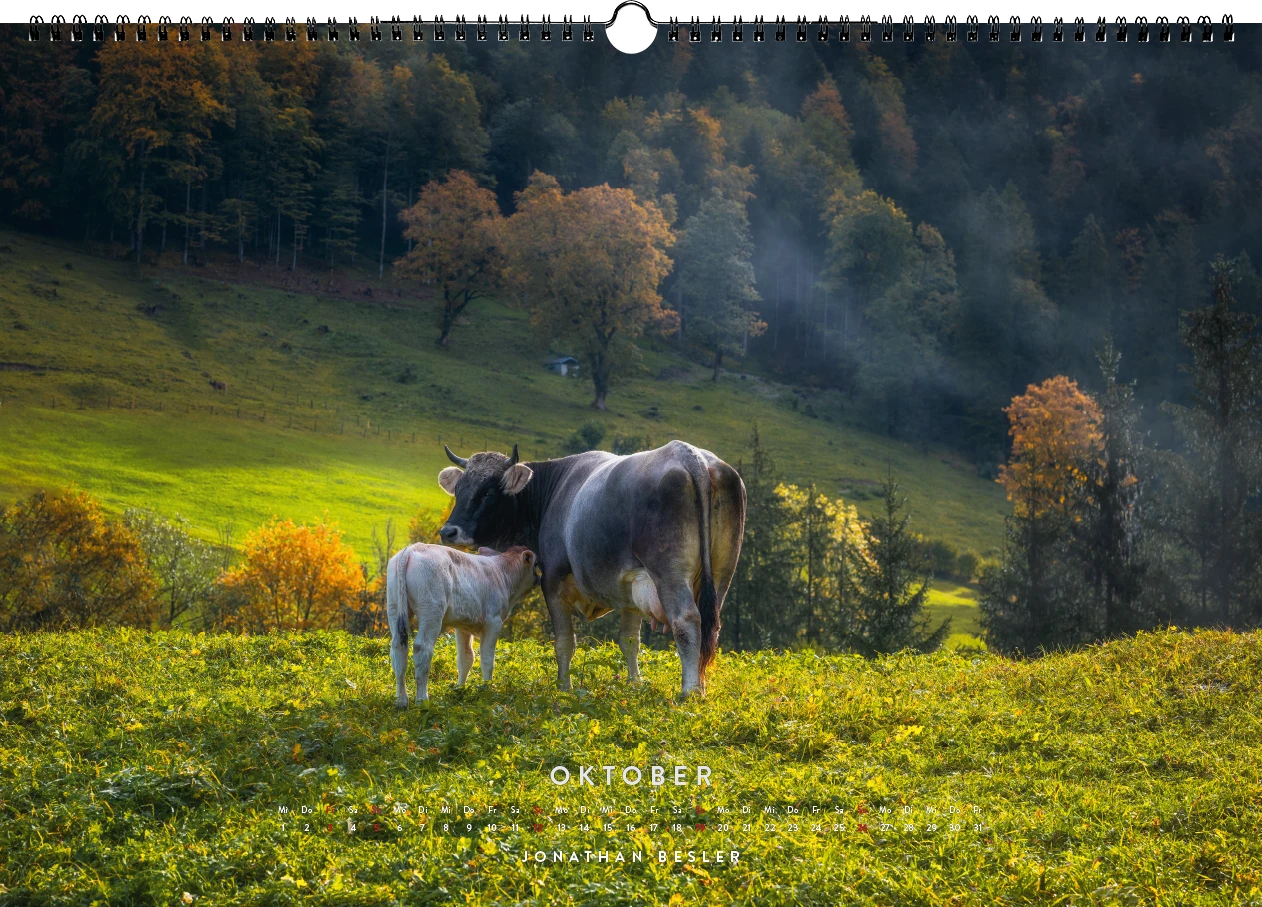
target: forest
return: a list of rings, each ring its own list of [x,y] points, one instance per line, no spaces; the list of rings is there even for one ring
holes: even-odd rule
[[[14,29],[0,48],[0,215],[6,223],[143,265],[268,267],[314,280],[349,269],[396,277],[434,318],[434,340],[446,346],[476,327],[479,298],[507,298],[527,309],[537,330],[570,339],[602,410],[643,337],[656,336],[719,373],[727,362],[799,385],[840,391],[859,424],[914,445],[952,448],[1005,487],[1013,504],[1003,556],[981,576],[987,639],[1000,650],[1026,653],[1171,623],[1250,626],[1262,619],[1257,580],[1262,544],[1262,375],[1256,319],[1262,312],[1262,284],[1253,263],[1262,253],[1262,58],[1248,26],[1232,42],[1208,45],[666,44],[628,58],[604,45],[525,42],[117,42],[33,45]],[[752,526],[724,634],[753,633],[728,645],[813,643],[869,653],[937,643],[941,635],[908,619],[874,642],[870,609],[850,594],[912,602],[924,552],[906,545],[906,563],[885,563],[848,536],[846,506],[784,485],[756,444],[746,459]],[[773,528],[790,508],[797,528],[821,519],[819,574],[783,553],[803,549]],[[757,630],[760,615],[782,614],[777,588],[802,612],[791,640]],[[898,535],[900,503],[891,476],[883,532]],[[837,616],[862,615],[863,630]]]

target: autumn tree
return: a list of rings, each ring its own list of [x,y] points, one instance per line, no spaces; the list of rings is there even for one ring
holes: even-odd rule
[[[987,642],[1001,651],[1030,655],[1057,647],[1079,644],[1090,639],[1088,596],[1073,546],[1071,530],[1087,503],[1094,463],[1101,453],[1101,414],[1098,403],[1065,376],[1056,376],[1016,397],[1005,411],[1009,417],[1012,448],[1008,463],[1001,467],[999,481],[1006,489],[1014,509],[1005,526],[1005,544],[999,564],[983,575],[980,608]]]
[[[229,112],[211,82],[205,65],[213,50],[199,44],[168,46],[134,41],[111,42],[100,50],[100,93],[91,118],[92,135],[108,154],[118,157],[121,166],[134,177],[117,183],[119,212],[126,212],[134,227],[134,248],[139,263],[145,227],[155,212],[164,217],[163,180],[174,178],[180,185],[205,176],[207,144],[215,124],[228,118]]]
[[[717,381],[724,353],[744,353],[749,337],[761,334],[767,326],[752,307],[760,301],[752,264],[753,249],[745,206],[716,192],[702,204],[698,212],[686,221],[677,249],[680,289],[693,302],[689,307],[689,337],[713,355],[713,380]]]
[[[351,549],[343,543],[336,527],[324,522],[312,526],[296,525],[290,520],[275,520],[251,533],[245,540],[242,563],[223,575],[221,582],[228,591],[240,597],[241,606],[229,619],[229,625],[251,632],[287,630],[323,629],[340,625],[345,607],[352,607],[358,601],[364,578]]]
[[[526,190],[517,195],[517,211],[508,219],[506,276],[530,312],[533,325],[547,337],[575,344],[587,359],[595,390],[593,406],[603,411],[614,374],[635,353],[634,340],[653,325],[667,334],[677,325],[673,313],[662,308],[658,286],[672,266],[665,252],[675,239],[659,209],[650,202],[640,203],[631,190],[601,186],[565,193],[552,177],[536,172]]]
[[[836,649],[848,646],[849,620],[858,594],[856,564],[869,557],[866,533],[854,507],[839,498],[830,498],[811,485],[804,489],[792,484],[780,484],[774,490],[784,509],[782,544],[792,553],[791,586],[793,606],[775,617],[786,622],[796,636],[796,642]]]
[[[136,535],[124,525],[106,518],[96,500],[83,492],[72,489],[52,496],[42,492],[0,510],[0,630],[7,632],[92,627],[119,624],[148,627],[153,621],[155,584],[146,566],[144,553]]]
[[[503,235],[504,221],[493,193],[479,186],[471,175],[463,171],[451,171],[444,182],[431,182],[422,188],[417,203],[400,215],[406,226],[405,235],[413,244],[410,252],[394,264],[400,276],[436,284],[441,294],[442,307],[439,345],[447,347],[450,333],[457,319],[474,300],[488,296],[499,288],[504,264]]]
[[[1001,467],[998,481],[1003,486],[1017,511],[1037,514],[1047,512],[1068,513],[1087,488],[1089,462],[1098,455],[1101,440],[1100,427],[1101,413],[1094,399],[1079,389],[1077,383],[1059,374],[1038,385],[1030,385],[1024,394],[1015,397],[1005,411],[1009,418],[1012,447],[1009,461]]]

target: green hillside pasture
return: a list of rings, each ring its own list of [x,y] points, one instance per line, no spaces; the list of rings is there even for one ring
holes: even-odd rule
[[[1260,904],[1262,896],[1262,723],[1257,709],[1262,635],[1164,632],[1026,663],[945,653],[879,659],[764,653],[720,656],[707,697],[677,704],[678,662],[672,653],[647,652],[644,684],[628,686],[620,653],[611,643],[578,651],[573,694],[554,690],[552,651],[529,641],[501,646],[494,685],[453,689],[454,645],[448,636],[439,643],[431,704],[399,713],[393,706],[386,642],[334,632],[255,638],[114,630],[0,638],[0,903],[368,904],[401,903],[636,904]],[[639,786],[612,785],[576,786],[582,765],[643,768]],[[712,786],[650,785],[651,765],[673,766],[709,766]],[[565,788],[548,780],[557,764],[575,773]],[[520,862],[539,851],[546,862]]]
[[[436,348],[433,310],[390,285],[342,273],[333,278],[342,295],[330,296],[328,274],[301,274],[290,291],[253,282],[236,284],[198,277],[198,269],[144,269],[91,257],[17,234],[0,232],[0,496],[9,498],[70,481],[103,498],[112,511],[140,505],[188,518],[208,538],[223,524],[235,524],[237,537],[271,515],[307,520],[325,512],[343,526],[355,548],[367,550],[372,526],[410,515],[418,504],[441,501],[434,476],[445,464],[442,442],[465,454],[486,446],[507,451],[516,441],[527,459],[557,455],[574,429],[593,418],[607,426],[606,448],[617,433],[662,443],[676,436],[711,449],[732,463],[747,457],[750,429],[756,422],[786,481],[811,483],[868,511],[888,465],[902,482],[919,532],[982,555],[997,548],[1007,507],[1000,489],[951,453],[930,452],[856,429],[840,395],[793,390],[755,377],[725,374],[719,382],[663,345],[645,352],[632,376],[615,384],[607,414],[592,411],[590,382],[551,375],[541,367],[548,353],[519,311],[480,300],[453,333],[450,350]]]
[[[934,628],[947,618],[951,618],[951,628],[944,645],[952,649],[983,646],[981,626],[976,587],[943,580],[934,580],[930,583],[925,612]]]

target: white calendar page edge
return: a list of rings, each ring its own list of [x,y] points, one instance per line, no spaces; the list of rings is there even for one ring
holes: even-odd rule
[[[134,23],[141,14],[155,21],[164,14],[177,22],[182,15],[198,20],[207,15],[217,22],[229,17],[239,24],[247,15],[261,23],[268,15],[280,21],[290,16],[301,22],[312,16],[322,23],[333,17],[344,24],[352,16],[365,25],[374,15],[386,20],[396,15],[407,21],[416,14],[428,20],[441,15],[449,24],[458,15],[486,15],[492,22],[502,15],[515,22],[525,13],[536,23],[545,13],[555,22],[568,15],[579,21],[589,15],[594,23],[608,21],[618,2],[577,2],[573,0],[534,0],[526,4],[504,0],[470,0],[466,3],[438,0],[428,3],[412,1],[407,9],[397,2],[366,3],[361,0],[289,0],[285,3],[238,0],[169,0],[165,2],[141,0],[0,0],[0,18],[8,22],[25,22],[37,14],[47,22],[52,15],[84,15],[90,21],[103,14],[111,21],[124,14]],[[664,21],[673,16],[685,21],[696,16],[708,24],[715,15],[728,22],[738,16],[749,22],[760,15],[770,19],[782,14],[792,21],[800,15],[813,22],[823,14],[835,23],[844,14],[854,21],[867,14],[875,21],[889,14],[898,25],[909,14],[919,23],[931,15],[940,23],[950,14],[962,22],[971,14],[984,24],[991,15],[1006,24],[1013,15],[1028,23],[1036,15],[1048,24],[1057,16],[1071,23],[1077,16],[1092,24],[1102,15],[1110,24],[1120,17],[1132,22],[1141,15],[1151,22],[1161,15],[1169,18],[1209,16],[1217,26],[1225,15],[1232,15],[1238,22],[1259,21],[1261,4],[1223,6],[1165,0],[1038,3],[990,0],[928,2],[921,0],[894,3],[889,0],[872,0],[858,4],[792,4],[760,2],[747,0],[644,0],[655,20]]]

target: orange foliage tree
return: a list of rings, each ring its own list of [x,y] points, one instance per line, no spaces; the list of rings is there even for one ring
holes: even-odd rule
[[[639,202],[631,189],[614,189],[606,184],[565,194],[554,178],[536,171],[526,190],[517,194],[517,210],[508,221],[508,277],[531,312],[532,323],[548,337],[574,344],[587,357],[595,392],[593,407],[603,410],[614,370],[634,354],[633,340],[654,324],[666,334],[677,327],[677,314],[662,308],[658,286],[673,264],[665,251],[675,240],[662,211],[651,201]]]
[[[502,270],[501,228],[503,220],[493,193],[477,184],[473,177],[463,171],[453,169],[445,182],[432,181],[423,188],[415,205],[400,214],[406,225],[405,236],[414,243],[408,254],[394,263],[399,276],[435,283],[441,290],[443,304],[439,344],[445,347],[456,319],[473,300],[487,296],[497,289]]]
[[[251,533],[246,539],[243,560],[237,567],[225,573],[221,582],[228,591],[239,595],[241,603],[227,622],[232,626],[251,631],[324,629],[340,625],[344,608],[354,609],[361,601],[365,577],[350,547],[344,544],[337,526],[322,522],[314,526],[296,525],[290,520],[275,520]]]
[[[85,493],[71,489],[55,497],[39,491],[30,498],[0,510],[0,630],[8,632],[43,629],[84,628],[120,623],[148,627],[155,619],[155,586],[137,536],[123,524],[105,518],[97,501]]]
[[[1001,466],[998,480],[1005,488],[1020,515],[1065,514],[1087,489],[1092,463],[1099,455],[1102,442],[1100,409],[1093,398],[1079,389],[1077,383],[1059,374],[1038,385],[1029,385],[1025,394],[1016,396],[1005,410],[1009,417],[1012,448],[1008,463]]]

